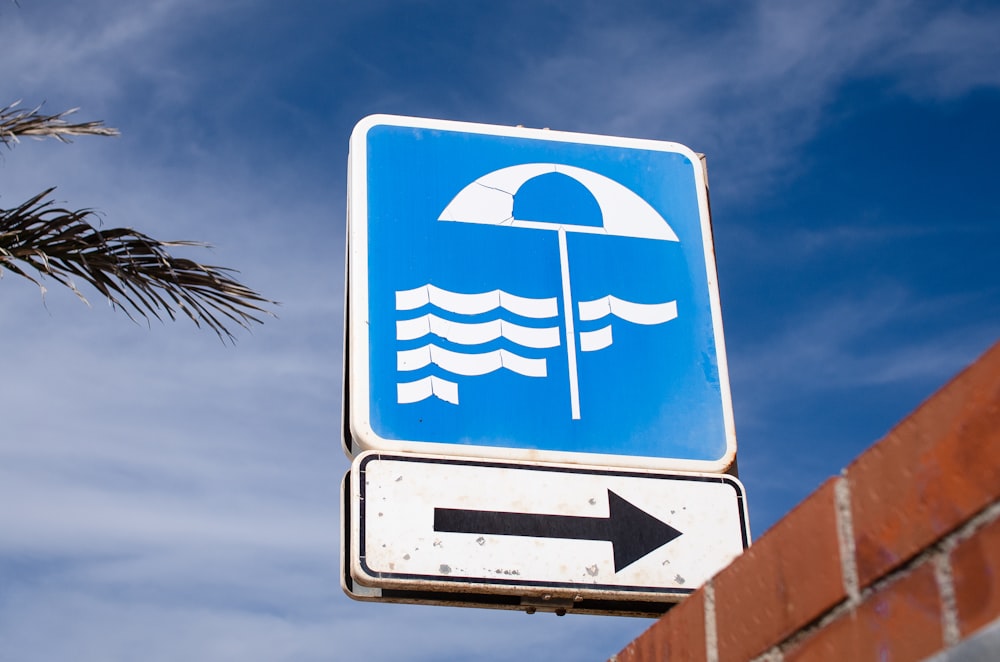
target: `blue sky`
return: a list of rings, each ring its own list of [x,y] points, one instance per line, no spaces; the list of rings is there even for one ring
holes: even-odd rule
[[[53,112],[80,105],[80,119],[103,119],[122,130],[122,138],[23,143],[0,154],[0,206],[11,206],[53,184],[68,206],[98,208],[109,226],[129,225],[161,239],[199,239],[216,245],[205,261],[238,268],[245,282],[282,303],[278,315],[230,348],[186,322],[137,326],[93,295],[91,309],[55,286],[42,299],[33,284],[5,274],[0,331],[6,349],[0,391],[0,660],[287,660],[604,659],[647,627],[650,621],[354,603],[342,595],[337,576],[339,482],[348,465],[339,438],[347,143],[354,123],[377,112],[677,141],[706,154],[740,464],[757,536],[1000,337],[996,155],[1000,149],[1000,8],[990,2],[526,2],[288,2],[163,0],[140,3],[26,0],[0,7],[0,104],[20,99]]]

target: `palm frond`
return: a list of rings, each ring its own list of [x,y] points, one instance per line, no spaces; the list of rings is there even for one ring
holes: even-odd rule
[[[29,110],[19,110],[20,100],[0,109],[0,141],[9,147],[18,142],[18,136],[29,136],[41,139],[50,137],[65,143],[71,142],[70,136],[90,135],[115,136],[121,135],[117,129],[104,126],[103,121],[96,121],[77,123],[71,123],[64,119],[78,111],[77,107],[52,115],[45,115],[40,112],[41,105]]]
[[[15,208],[0,211],[0,276],[6,270],[32,281],[44,290],[41,280],[47,277],[69,288],[83,301],[87,301],[72,279],[77,278],[89,284],[135,321],[136,317],[163,319],[162,313],[173,320],[178,309],[200,327],[205,324],[224,340],[235,340],[227,325],[236,324],[247,329],[263,315],[275,316],[264,307],[277,304],[235,280],[233,270],[172,256],[167,249],[175,247],[208,247],[205,243],[186,241],[160,241],[128,228],[98,229],[88,220],[96,214],[91,210],[73,211],[57,207],[48,197],[55,188],[50,188]]]

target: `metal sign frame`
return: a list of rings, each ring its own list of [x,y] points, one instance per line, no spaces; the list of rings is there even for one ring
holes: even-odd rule
[[[356,599],[532,610],[650,616],[662,613],[669,605],[682,599],[749,545],[749,529],[743,486],[730,475],[655,472],[562,465],[544,465],[424,455],[367,452],[356,458],[343,484],[342,584],[346,593]],[[605,534],[603,508],[591,495],[600,495],[608,485],[608,497],[623,495],[619,512],[609,503],[611,519],[622,515],[621,535]],[[490,503],[519,503],[535,512],[528,514],[449,508],[430,508],[431,504],[474,507]],[[462,472],[484,486],[480,493],[472,496],[462,482]],[[538,514],[560,506],[573,512],[577,515]],[[716,536],[713,521],[727,523]],[[493,489],[517,495],[487,495]],[[548,494],[535,494],[539,488],[552,487]],[[597,518],[578,516],[580,508]],[[625,502],[638,498],[639,507]],[[690,548],[705,550],[693,556]],[[684,530],[673,530],[668,520]]]
[[[349,457],[365,450],[401,451],[490,458],[684,471],[723,472],[730,468],[736,457],[736,444],[709,212],[707,182],[702,159],[688,148],[675,143],[415,118],[377,115],[361,120],[352,134],[349,167],[345,359],[344,446]],[[461,134],[566,146],[570,150],[588,146],[680,155],[691,166],[688,175],[694,183],[705,280],[710,310],[711,336],[708,341],[715,353],[715,357],[688,357],[691,362],[709,361],[718,372],[708,379],[716,378],[721,405],[716,426],[722,430],[724,448],[712,457],[660,457],[643,450],[635,452],[619,439],[610,449],[554,450],[539,446],[539,439],[515,439],[487,444],[437,440],[414,434],[398,439],[378,432],[372,422],[372,357],[370,338],[369,264],[369,164],[368,136],[372,130],[385,127],[406,128],[425,131],[427,136]],[[646,202],[607,177],[570,164],[558,167],[594,191],[609,189],[627,203],[629,213],[606,219],[606,228],[614,222],[621,236],[639,236],[644,230],[628,226],[648,211]],[[566,342],[570,355],[571,387],[575,378],[573,319],[566,261],[565,228],[559,228],[563,275],[562,303],[565,310]],[[515,157],[513,165],[490,174],[520,182],[537,173],[539,164],[518,164]],[[443,400],[450,397],[442,381],[432,376],[422,379],[419,387]],[[464,210],[459,194],[443,212],[440,220],[458,220]],[[500,348],[492,358],[510,365],[513,357]],[[668,320],[671,313],[662,305],[650,314]],[[541,227],[545,224],[514,220],[516,227]],[[596,232],[592,227],[565,226],[576,232]],[[578,398],[573,402],[573,418],[580,418]],[[606,307],[628,304],[607,297]],[[415,296],[433,297],[432,285]],[[594,338],[591,343],[610,342],[610,326],[606,339]],[[527,364],[524,375],[535,368]],[[429,361],[432,347],[422,361]],[[493,223],[488,220],[473,220],[477,223]],[[693,273],[693,281],[703,277]],[[619,436],[629,436],[626,429]]]

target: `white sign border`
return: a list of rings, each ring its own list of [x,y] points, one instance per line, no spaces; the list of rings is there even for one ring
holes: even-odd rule
[[[526,470],[670,480],[691,480],[724,484],[734,490],[740,523],[743,549],[750,546],[750,531],[745,489],[739,479],[727,474],[644,471],[632,469],[571,465],[544,464],[432,455],[370,451],[358,456],[353,462],[342,492],[344,512],[349,514],[343,523],[342,563],[345,567],[344,577],[350,577],[351,589],[344,583],[344,589],[351,597],[374,599],[384,591],[419,594],[460,593],[497,596],[507,595],[535,601],[546,595],[580,602],[586,600],[602,602],[650,602],[665,603],[678,602],[698,588],[632,586],[617,584],[582,584],[573,582],[539,581],[499,578],[482,579],[458,576],[453,577],[376,571],[365,566],[365,544],[364,523],[366,510],[359,505],[365,502],[365,482],[362,477],[364,466],[369,461],[387,460],[410,462],[429,462],[462,466],[469,465]]]
[[[365,117],[355,126],[350,139],[348,170],[347,236],[344,369],[345,375],[343,442],[345,452],[350,458],[368,450],[396,451],[500,459],[595,465],[614,467],[718,473],[725,472],[736,460],[737,445],[724,336],[708,195],[707,174],[701,157],[687,146],[672,142],[577,133],[401,116],[377,114]],[[444,131],[678,153],[684,155],[692,165],[696,186],[719,377],[727,451],[718,460],[697,460],[646,456],[485,446],[416,440],[384,439],[373,430],[370,418],[370,373],[367,210],[367,134],[376,126],[408,127]]]

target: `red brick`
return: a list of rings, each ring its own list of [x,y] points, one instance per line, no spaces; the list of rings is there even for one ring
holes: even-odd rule
[[[958,545],[951,555],[951,559],[960,633],[965,637],[1000,617],[1000,520],[995,520]]]
[[[613,659],[617,662],[646,662],[683,661],[700,662],[706,660],[705,608],[703,591],[697,591],[669,611]]]
[[[905,562],[954,529],[1000,496],[1000,346],[999,342],[921,406],[880,441],[864,453],[848,467],[846,475],[850,486],[859,580],[864,587]]]
[[[841,616],[785,654],[784,662],[841,662],[847,660],[889,660],[895,661],[922,660],[943,648],[940,599],[932,564],[927,563],[906,576],[870,596],[856,609]]]
[[[845,599],[837,532],[834,491],[837,479],[830,479],[763,536],[714,579],[719,655],[720,662],[750,659],[777,643]]]

